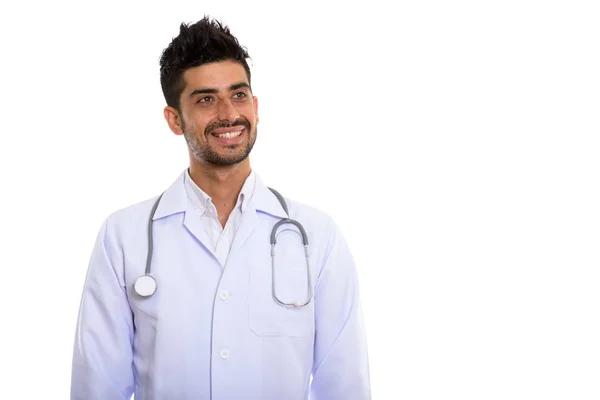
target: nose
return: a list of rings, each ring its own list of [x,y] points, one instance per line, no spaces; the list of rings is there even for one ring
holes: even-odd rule
[[[239,115],[238,115],[237,111],[229,99],[227,99],[220,102],[218,109],[218,119],[222,121],[226,121],[231,123],[237,119]]]

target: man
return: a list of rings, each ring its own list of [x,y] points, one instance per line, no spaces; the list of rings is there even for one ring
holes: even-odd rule
[[[108,217],[99,232],[88,269],[78,321],[73,360],[71,399],[127,400],[135,392],[135,400],[234,399],[314,399],[364,400],[370,398],[368,359],[354,262],[340,231],[326,214],[307,206],[275,195],[251,168],[248,156],[257,138],[258,102],[251,89],[251,74],[246,60],[250,56],[225,26],[206,17],[193,25],[181,25],[179,34],[164,51],[160,60],[162,89],[167,103],[163,113],[172,132],[185,138],[189,149],[190,165],[163,195],[120,210]]]

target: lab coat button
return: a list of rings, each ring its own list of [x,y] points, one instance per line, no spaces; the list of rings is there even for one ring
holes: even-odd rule
[[[222,349],[220,353],[220,357],[225,360],[229,358],[230,354],[230,351],[227,349]]]
[[[229,291],[225,290],[222,290],[219,295],[222,300],[226,300],[229,296]]]

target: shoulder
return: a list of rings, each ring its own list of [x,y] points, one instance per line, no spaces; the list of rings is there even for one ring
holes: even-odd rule
[[[305,223],[320,228],[327,228],[335,225],[332,218],[329,214],[322,210],[313,206],[309,205],[293,199],[286,198],[285,199],[287,203],[291,219],[295,219],[304,224]]]
[[[353,270],[355,266],[352,255],[345,238],[341,230],[331,215],[320,209],[292,199],[284,198],[288,204],[290,218],[295,220],[302,224],[307,234],[312,265],[316,266],[316,277],[320,278],[328,265],[329,274],[345,274]]]
[[[318,208],[301,202],[296,200],[285,197],[289,210],[290,218],[295,220],[302,224],[306,231],[311,244],[320,246],[323,250],[328,251],[334,243],[340,237],[341,233],[338,226],[332,217],[326,212]]]
[[[123,237],[138,233],[147,227],[152,209],[159,196],[156,196],[121,208],[108,215],[105,221],[107,235],[114,238],[123,239]]]

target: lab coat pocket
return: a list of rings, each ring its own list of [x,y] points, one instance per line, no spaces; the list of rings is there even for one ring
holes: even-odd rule
[[[277,303],[276,298],[285,303],[305,303],[309,297],[306,263],[305,258],[301,258],[293,261],[287,259],[277,260],[275,267],[275,285],[273,285],[273,276],[271,262],[266,262],[251,265],[249,269],[249,327],[256,334],[260,336],[279,336],[300,337],[312,334],[314,330],[314,304],[312,300],[304,307],[286,307]]]

